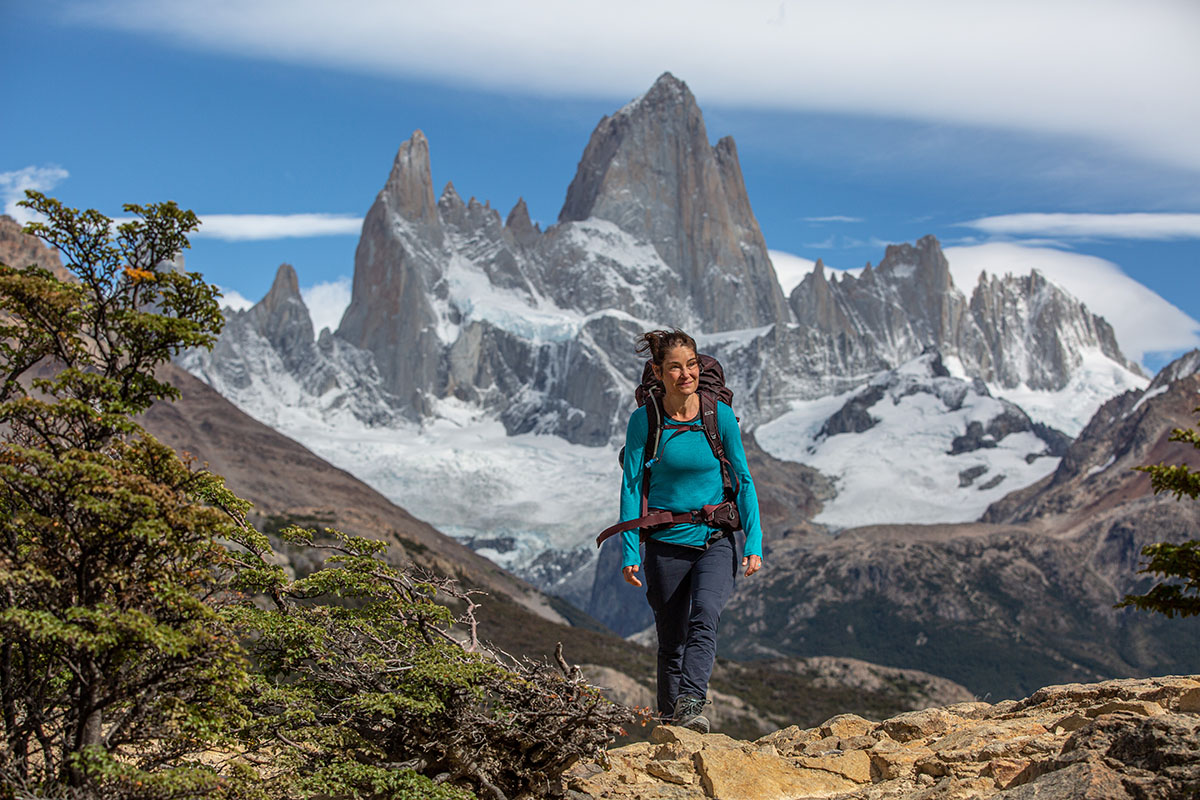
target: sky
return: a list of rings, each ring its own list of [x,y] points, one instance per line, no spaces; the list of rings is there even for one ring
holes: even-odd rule
[[[460,195],[487,201],[504,215],[522,197],[543,228],[554,223],[590,133],[597,124],[669,71],[688,84],[703,111],[710,140],[734,136],[751,203],[786,289],[820,258],[831,269],[852,270],[880,260],[887,245],[933,234],[946,246],[956,282],[968,292],[979,272],[1042,270],[1111,321],[1126,354],[1153,371],[1178,353],[1200,345],[1200,4],[1192,0],[1006,0],[844,0],[840,3],[677,0],[403,2],[399,0],[212,0],[202,3],[167,0],[0,0],[0,68],[10,87],[5,126],[0,126],[0,206],[20,220],[28,213],[14,204],[29,187],[119,217],[122,204],[174,200],[204,220],[185,259],[239,306],[265,294],[280,263],[294,264],[317,327],[334,327],[347,301],[360,222],[387,176],[398,146],[419,128],[429,138],[435,193],[452,180]]]

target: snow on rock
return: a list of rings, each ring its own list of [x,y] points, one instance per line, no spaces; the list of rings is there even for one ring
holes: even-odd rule
[[[833,478],[837,493],[814,521],[836,528],[873,524],[962,522],[977,519],[992,502],[1051,473],[1060,461],[1026,415],[1013,405],[991,395],[983,383],[951,377],[935,354],[928,354],[875,377],[866,387],[839,395],[794,403],[792,411],[758,428],[756,435],[763,448],[777,458],[804,463]]]
[[[1150,383],[1149,379],[1128,369],[1094,348],[1081,348],[1079,365],[1064,388],[1057,391],[1040,391],[1029,389],[1025,383],[1011,389],[995,385],[988,386],[994,394],[1018,405],[1034,419],[1076,437],[1100,407],[1111,398],[1133,389],[1145,389]]]

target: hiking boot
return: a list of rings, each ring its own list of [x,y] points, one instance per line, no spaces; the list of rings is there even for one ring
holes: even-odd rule
[[[674,709],[671,724],[682,727],[704,734],[709,733],[710,727],[709,720],[702,713],[706,701],[702,698],[685,696],[677,699]]]

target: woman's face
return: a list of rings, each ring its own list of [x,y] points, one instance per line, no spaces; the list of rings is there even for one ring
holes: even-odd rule
[[[668,349],[663,358],[661,366],[655,364],[654,369],[656,375],[663,383],[668,394],[685,397],[696,392],[699,385],[700,365],[695,351],[683,344]]]

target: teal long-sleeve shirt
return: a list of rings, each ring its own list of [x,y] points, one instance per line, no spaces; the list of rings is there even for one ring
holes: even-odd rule
[[[658,458],[650,470],[649,507],[677,512],[686,512],[723,501],[723,486],[719,464],[706,440],[698,415],[690,424],[691,430],[664,428]],[[762,555],[762,536],[756,492],[748,467],[736,417],[730,407],[723,403],[717,403],[717,426],[739,487],[736,500],[746,540],[744,555]],[[641,517],[641,485],[647,453],[648,416],[644,407],[638,407],[631,416],[627,428],[620,502],[620,522],[628,521]],[[710,527],[698,524],[680,524],[652,534],[654,540],[689,546],[704,546],[712,532]],[[638,530],[623,532],[623,566],[641,564]]]

